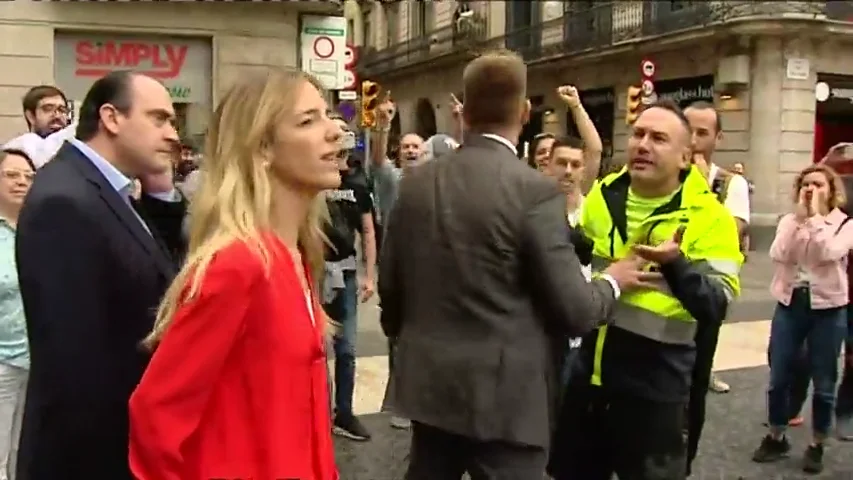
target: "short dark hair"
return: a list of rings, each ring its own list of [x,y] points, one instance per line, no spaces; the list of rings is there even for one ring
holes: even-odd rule
[[[690,103],[684,110],[690,109],[701,110],[712,110],[715,115],[715,133],[722,131],[722,126],[721,117],[718,111],[711,102],[700,100]]]
[[[675,101],[668,99],[661,99],[654,103],[648,105],[643,108],[641,114],[648,110],[656,108],[666,110],[676,115],[682,124],[688,137],[692,131],[688,120],[683,111]]]
[[[569,148],[582,150],[584,149],[584,145],[583,141],[579,138],[574,136],[567,135],[565,136],[561,136],[556,138],[552,146],[551,153],[552,158],[555,150],[560,147],[565,147]]]
[[[134,76],[139,75],[129,71],[114,71],[95,81],[87,93],[80,107],[76,136],[80,141],[89,141],[97,135],[100,127],[100,108],[107,104],[112,105],[123,114],[127,114],[132,105],[132,93],[131,82]]]
[[[22,99],[22,108],[25,113],[28,112],[34,113],[41,101],[45,98],[58,96],[61,97],[66,105],[68,104],[67,98],[64,93],[57,87],[49,85],[39,85],[29,89]],[[25,119],[29,128],[31,126],[25,115]]]
[[[4,162],[8,155],[17,155],[24,158],[27,163],[33,171],[36,171],[36,167],[33,161],[29,155],[22,150],[13,148],[4,148],[0,154],[0,166]]]
[[[463,71],[464,100],[465,104],[463,115],[470,130],[484,132],[494,129],[513,125],[519,112],[519,108],[526,99],[527,81],[527,67],[520,56],[510,51],[503,50],[482,55],[469,63]]]

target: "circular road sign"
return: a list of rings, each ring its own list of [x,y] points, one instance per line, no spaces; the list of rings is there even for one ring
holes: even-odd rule
[[[319,58],[323,59],[330,58],[334,54],[335,50],[335,46],[333,41],[330,37],[324,36],[318,36],[313,43],[313,51],[315,55]]]
[[[655,73],[656,68],[654,63],[649,60],[644,60],[642,64],[642,72],[643,76],[648,77],[653,77]]]
[[[345,59],[344,64],[345,67],[349,67],[353,66],[356,62],[357,58],[356,52],[354,47],[350,45],[347,45],[344,50],[344,55]]]
[[[654,85],[652,81],[647,79],[643,81],[641,86],[642,94],[647,97],[650,96],[654,93]]]

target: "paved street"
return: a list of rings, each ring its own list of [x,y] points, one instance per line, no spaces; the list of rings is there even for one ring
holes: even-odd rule
[[[706,427],[700,454],[692,479],[759,480],[808,478],[832,480],[853,479],[853,444],[833,442],[827,450],[827,469],[821,476],[806,476],[799,468],[799,458],[808,440],[808,422],[792,432],[794,455],[787,461],[772,465],[757,465],[750,461],[751,453],[765,433],[761,424],[765,416],[765,391],[767,378],[766,351],[769,323],[774,303],[767,292],[772,267],[765,254],[753,254],[742,275],[742,295],[722,331],[715,367],[725,381],[731,384],[732,392],[723,395],[711,394],[709,398],[709,423]],[[343,480],[401,480],[407,464],[408,434],[390,428],[387,416],[379,411],[387,377],[387,364],[385,340],[378,324],[378,308],[371,301],[360,308],[359,353],[355,408],[375,437],[371,442],[357,443],[345,440],[336,440],[339,466]]]

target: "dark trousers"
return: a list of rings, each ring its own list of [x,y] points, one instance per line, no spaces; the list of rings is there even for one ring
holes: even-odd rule
[[[719,339],[720,325],[699,323],[695,337],[696,349],[696,358],[692,374],[690,394],[687,407],[687,462],[686,467],[687,475],[690,475],[692,462],[697,455],[702,432],[704,427],[706,411],[706,402],[712,371],[714,358]]]
[[[853,305],[848,305],[847,314],[847,338],[845,342],[845,359],[842,380],[839,386],[837,393],[835,413],[838,418],[848,418],[853,417]]]
[[[540,447],[528,446],[496,441],[485,442],[447,432],[421,423],[413,422],[409,467],[406,476],[406,480],[460,480],[467,471],[472,480],[538,480],[544,477],[547,458],[545,450]]]
[[[578,381],[566,390],[557,430],[550,455],[549,473],[556,480],[610,480],[614,474],[621,480],[685,480],[686,448],[683,432],[685,425],[685,409],[683,403],[661,403],[622,394],[610,395],[600,388],[589,385],[586,381]]]
[[[324,305],[325,312],[335,321],[339,323],[340,327],[333,337],[332,342],[334,357],[334,398],[336,414],[353,415],[352,404],[355,384],[358,295],[358,286],[356,270],[347,270],[343,272],[345,287],[339,291],[330,304]]]
[[[804,344],[794,359],[791,367],[792,373],[791,382],[789,388],[789,397],[788,401],[789,407],[789,419],[793,419],[799,416],[808,397],[808,391],[811,380],[811,375],[807,348]],[[768,348],[768,366],[772,361],[771,349]]]

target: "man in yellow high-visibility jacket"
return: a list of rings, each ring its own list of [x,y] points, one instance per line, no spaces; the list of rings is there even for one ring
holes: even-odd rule
[[[557,480],[608,480],[615,472],[619,478],[635,480],[682,480],[688,475],[684,430],[686,426],[685,408],[693,379],[696,354],[695,335],[698,323],[718,329],[732,300],[739,294],[739,271],[742,261],[735,220],[718,201],[700,172],[691,163],[691,129],[682,111],[674,103],[660,102],[644,110],[632,127],[628,142],[628,163],[624,169],[601,180],[586,197],[581,227],[594,244],[593,267],[596,271],[621,258],[635,254],[651,262],[662,277],[650,287],[621,296],[610,323],[585,337],[566,394],[552,451],[549,473]]]

